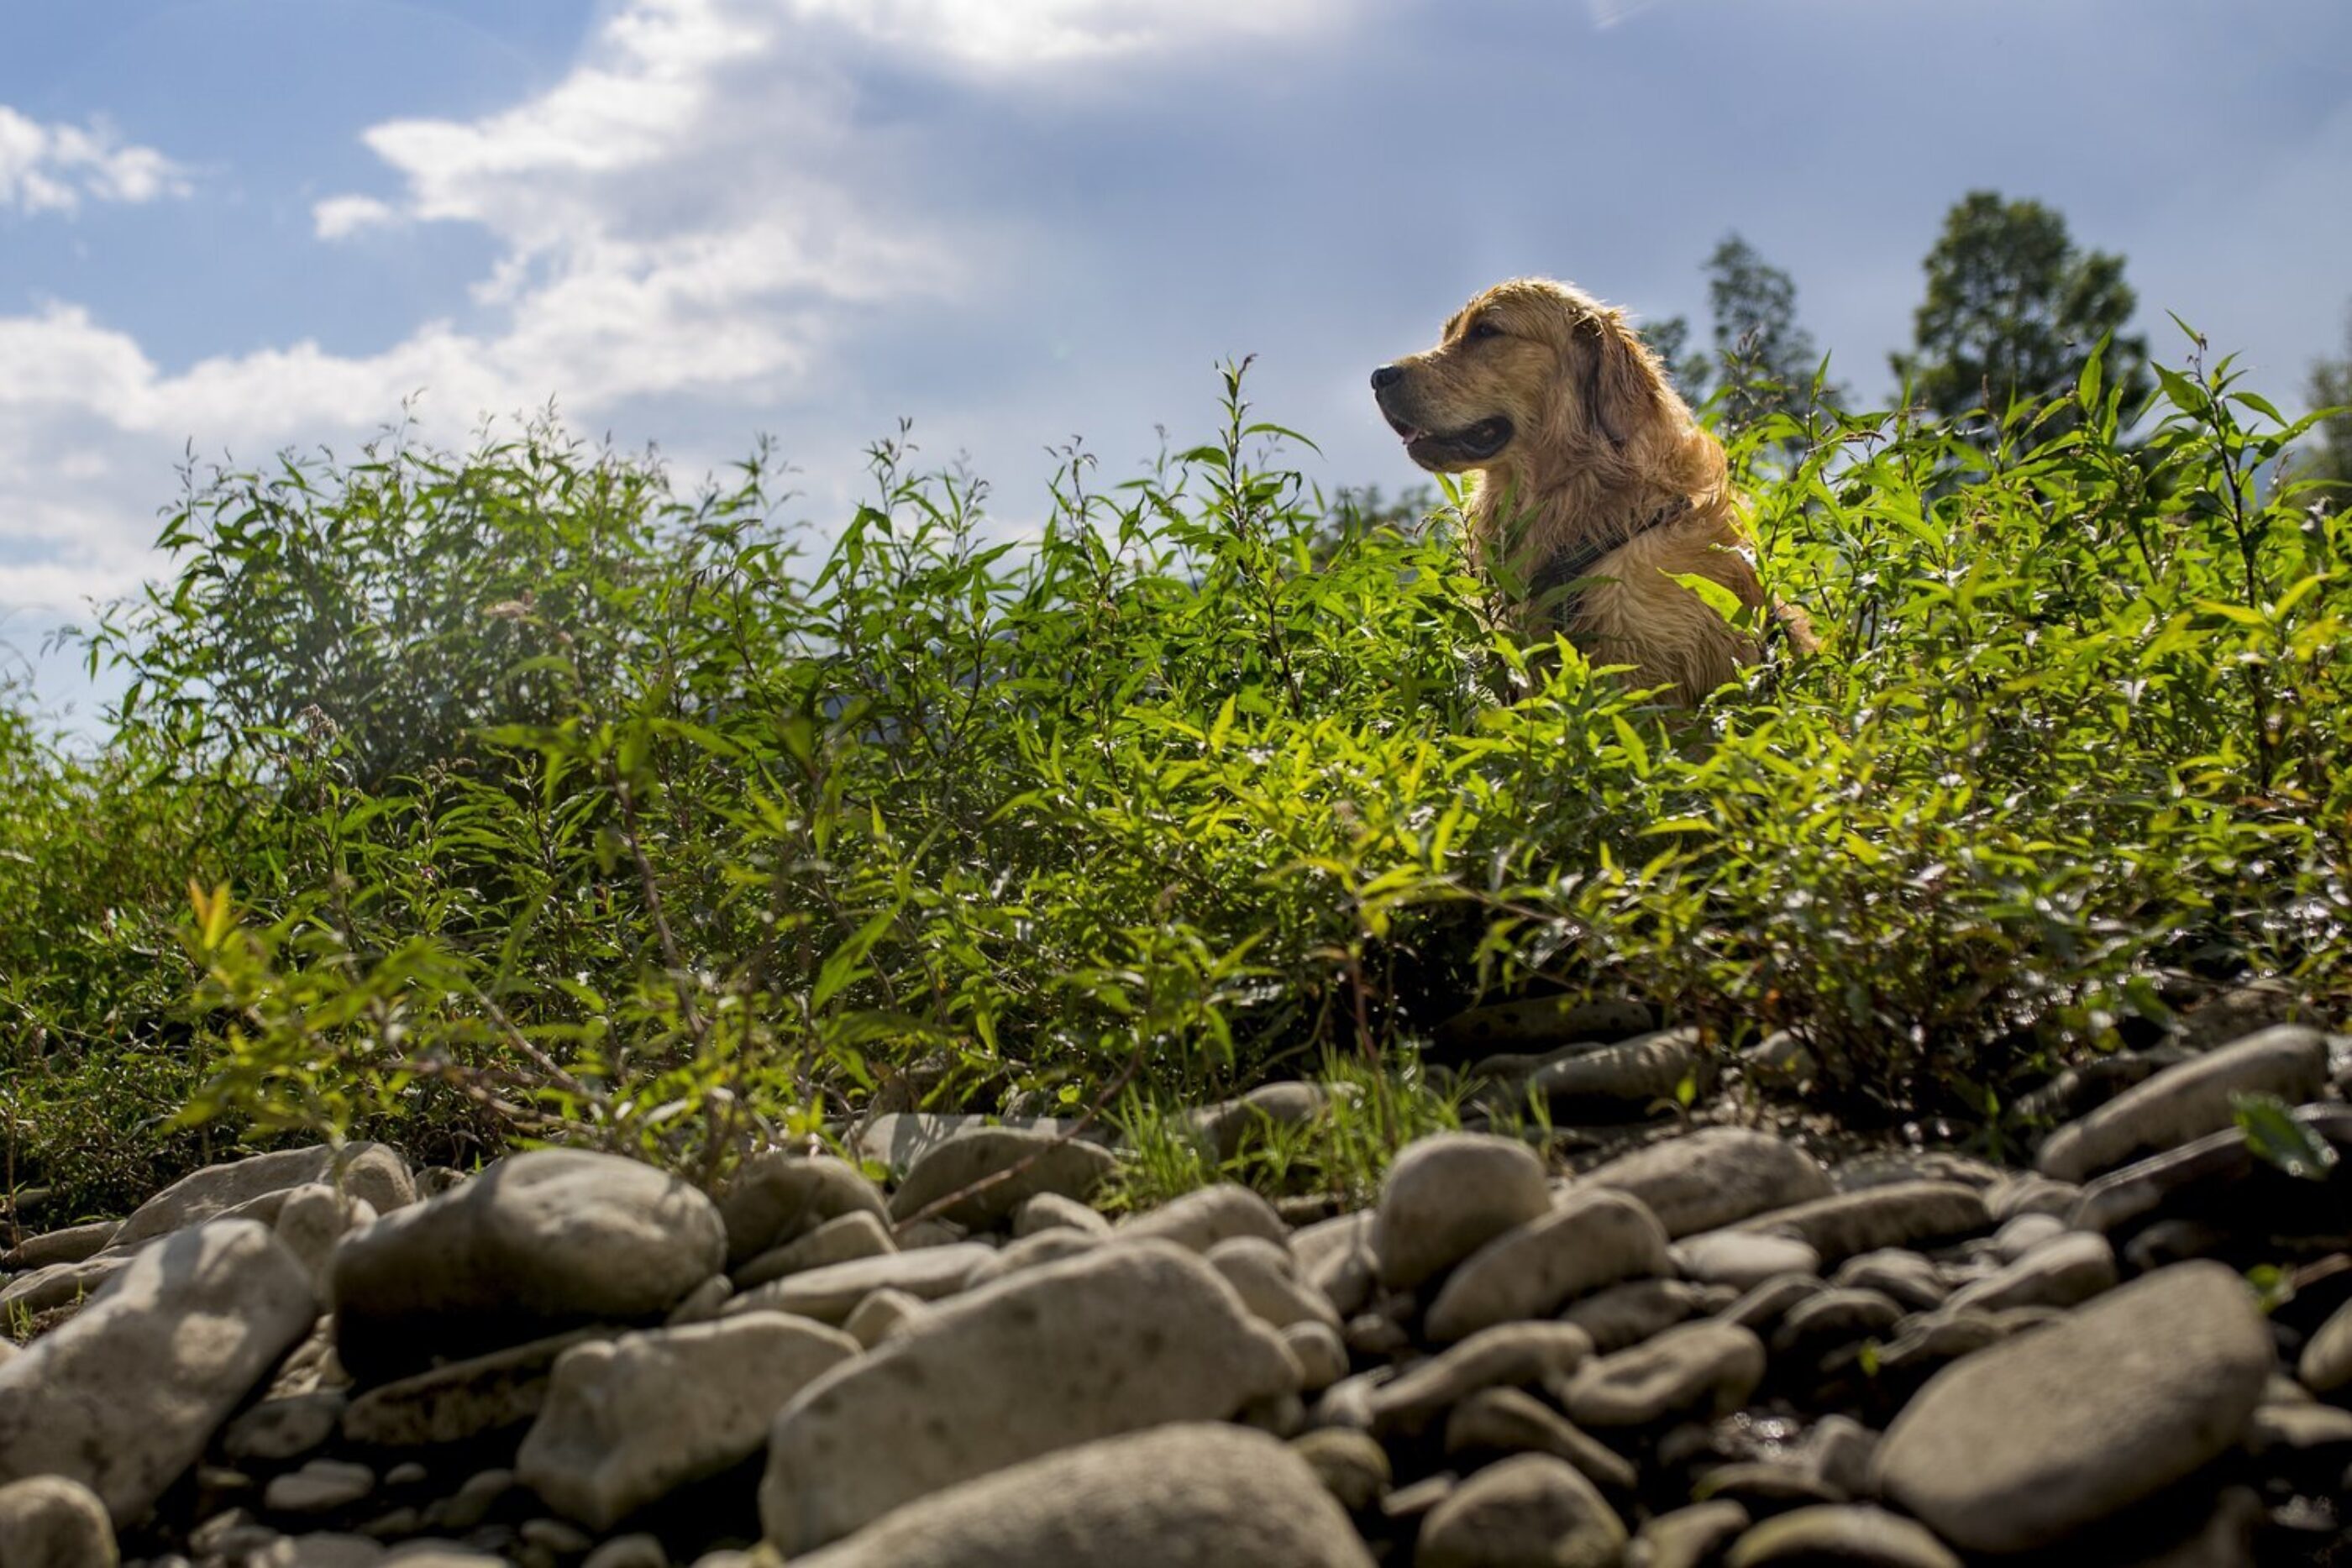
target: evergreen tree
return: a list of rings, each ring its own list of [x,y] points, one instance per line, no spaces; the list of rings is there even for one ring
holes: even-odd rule
[[[2294,478],[2319,480],[2334,487],[2321,493],[2320,501],[2330,512],[2352,508],[2352,312],[2347,312],[2344,357],[2322,360],[2314,365],[2306,392],[2313,409],[2336,411],[2322,419],[2313,433],[2315,438],[2296,455],[2292,472]]]
[[[1796,319],[1796,288],[1789,272],[1769,264],[1737,233],[1727,235],[1706,261],[1715,355],[1728,389],[1727,417],[1735,425],[1750,423],[1774,412],[1788,412],[1802,419],[1819,404],[1833,404],[1843,400],[1843,390],[1824,382],[1816,396],[1814,382],[1822,361],[1812,337]]]
[[[2104,336],[2111,339],[2103,361],[2107,384],[2125,388],[2126,410],[2144,398],[2149,388],[2146,339],[2122,331],[2137,306],[2119,256],[2075,248],[2062,214],[2033,200],[2007,201],[1996,192],[1977,190],[1951,207],[1937,244],[1925,259],[1927,295],[1915,316],[1915,349],[1891,361],[1918,402],[1951,418],[1980,406],[1998,415],[2015,401],[2044,402],[2070,394],[2085,360]]]

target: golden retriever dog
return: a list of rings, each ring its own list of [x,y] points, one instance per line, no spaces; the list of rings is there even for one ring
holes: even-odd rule
[[[1666,686],[1692,705],[1762,655],[1764,630],[1776,621],[1799,649],[1814,645],[1802,614],[1790,606],[1764,614],[1765,596],[1720,444],[1697,424],[1622,313],[1559,281],[1517,278],[1486,290],[1448,320],[1438,346],[1381,366],[1370,377],[1379,407],[1415,463],[1431,471],[1476,476],[1467,509],[1473,544],[1486,570],[1523,608],[1530,632],[1559,628],[1596,664],[1631,665],[1627,679],[1643,687]],[[1695,573],[1727,589],[1749,613],[1737,625],[1675,576]]]

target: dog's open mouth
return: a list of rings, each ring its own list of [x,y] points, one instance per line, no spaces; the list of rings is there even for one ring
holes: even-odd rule
[[[1383,411],[1389,423],[1404,443],[1408,455],[1423,464],[1475,462],[1494,456],[1508,445],[1516,431],[1508,416],[1496,415],[1452,432],[1428,432]]]

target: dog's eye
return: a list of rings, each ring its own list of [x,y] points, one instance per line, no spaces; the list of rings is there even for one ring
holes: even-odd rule
[[[1464,340],[1468,341],[1482,340],[1499,337],[1503,335],[1500,329],[1490,320],[1481,319],[1472,324],[1464,333]]]

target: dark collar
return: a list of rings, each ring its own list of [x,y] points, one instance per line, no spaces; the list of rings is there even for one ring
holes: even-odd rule
[[[1571,618],[1583,591],[1580,582],[1602,559],[1642,535],[1677,519],[1692,510],[1692,501],[1684,497],[1657,510],[1623,538],[1588,541],[1551,558],[1534,575],[1529,583],[1530,600],[1540,609],[1548,610],[1557,622],[1564,624]]]

